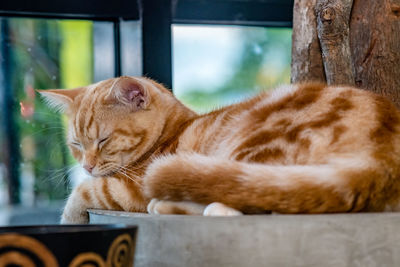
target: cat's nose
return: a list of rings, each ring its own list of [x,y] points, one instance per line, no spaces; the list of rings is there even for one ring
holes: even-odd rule
[[[89,172],[91,174],[94,167],[95,166],[91,165],[86,164],[82,167]]]

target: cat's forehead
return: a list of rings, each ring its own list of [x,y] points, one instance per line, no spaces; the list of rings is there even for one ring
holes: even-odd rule
[[[83,95],[81,100],[76,107],[74,111],[69,117],[70,124],[69,126],[72,137],[80,139],[97,139],[101,132],[105,132],[108,128],[112,127],[112,121],[111,114],[109,114],[109,110],[102,106],[101,102],[101,92],[96,91],[96,85],[91,85],[87,93]]]
[[[94,107],[98,108],[102,104],[102,100],[105,96],[109,94],[109,92],[116,79],[110,79],[108,80],[102,81],[89,85],[85,87],[84,93],[75,99],[73,108],[72,109],[73,116],[77,116],[82,110],[86,110],[89,107]]]
[[[112,126],[112,122],[108,121],[107,123],[100,120],[95,119],[89,116],[84,120],[71,120],[69,130],[69,138],[79,140],[84,140],[90,142],[108,135],[112,132],[113,127]]]

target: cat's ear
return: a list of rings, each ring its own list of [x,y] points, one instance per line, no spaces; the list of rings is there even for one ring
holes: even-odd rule
[[[109,104],[121,104],[129,107],[134,111],[144,109],[148,106],[149,102],[149,94],[146,88],[146,86],[137,79],[131,77],[123,76],[124,77],[117,78],[110,88],[109,92],[105,99]]]
[[[64,112],[69,109],[75,98],[78,95],[86,88],[84,87],[79,87],[81,88],[69,89],[58,89],[40,90],[36,90],[43,98],[49,107],[53,108],[55,110],[60,112]]]

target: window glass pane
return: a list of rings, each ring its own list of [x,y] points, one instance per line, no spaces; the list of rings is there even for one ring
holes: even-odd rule
[[[121,41],[121,56],[122,74],[132,76],[142,76],[142,34],[141,32],[142,26],[140,21],[120,21],[121,29],[120,27]]]
[[[0,18],[1,32],[0,49],[0,142],[3,149],[0,153],[0,206],[9,203],[19,203],[26,206],[46,204],[64,200],[68,194],[71,186],[84,176],[81,172],[81,168],[75,168],[73,160],[64,142],[66,118],[48,109],[34,89],[71,88],[86,85],[93,82],[96,62],[93,43],[95,26],[101,33],[102,27],[107,28],[103,32],[103,38],[109,40],[113,38],[112,31],[106,31],[112,27],[112,23],[75,20],[54,20],[15,18]],[[114,69],[113,64],[113,49],[104,49],[103,54],[110,64],[103,62],[109,69],[106,75],[114,75],[109,71]]]
[[[186,104],[199,112],[206,112],[218,107],[232,103],[255,94],[260,91],[267,90],[280,84],[290,82],[291,36],[292,29],[282,28],[270,28],[235,26],[213,26],[173,25],[173,89],[178,98]]]
[[[115,64],[114,57],[114,53],[113,24],[109,22],[94,22],[93,25],[93,65],[93,78],[94,82],[96,82],[113,77],[115,73],[114,64]]]

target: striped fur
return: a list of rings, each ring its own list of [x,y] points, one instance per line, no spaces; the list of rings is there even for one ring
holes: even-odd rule
[[[92,175],[103,179],[92,179],[81,185],[71,194],[63,214],[63,222],[87,222],[86,208],[97,208],[144,212],[149,201],[153,199],[147,210],[152,213],[166,213],[220,215],[235,215],[243,213],[263,213],[267,211],[286,213],[312,213],[396,210],[399,206],[400,196],[400,113],[388,100],[366,91],[342,86],[330,87],[320,84],[288,85],[239,103],[199,116],[183,105],[167,90],[159,84],[147,78],[120,77],[71,91],[63,90],[40,91],[54,107],[62,107],[70,118],[68,141],[73,154],[84,166],[92,166]]]

